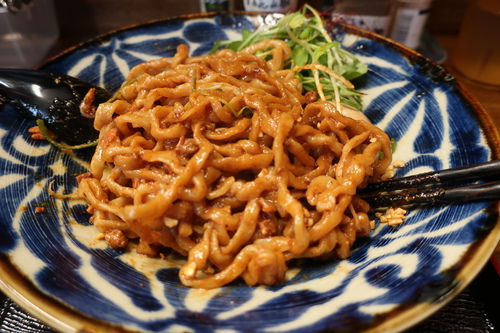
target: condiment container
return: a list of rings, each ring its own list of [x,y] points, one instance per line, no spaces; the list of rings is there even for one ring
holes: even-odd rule
[[[251,12],[278,12],[282,13],[293,12],[297,10],[297,0],[243,0],[245,10]]]
[[[26,0],[22,2],[0,1],[0,67],[9,68],[31,68],[36,66],[44,59],[59,36],[59,30],[54,7],[52,0]]]
[[[340,21],[386,36],[388,35],[391,21],[392,4],[392,0],[345,0],[341,1],[338,1],[331,7],[332,11],[332,19],[336,21]]]
[[[200,0],[200,6],[201,12],[209,12],[216,11],[216,12],[233,10],[233,1],[231,0]]]
[[[389,37],[394,40],[410,48],[415,49],[419,46],[422,34],[432,5],[432,0],[395,0],[395,4],[391,29]]]

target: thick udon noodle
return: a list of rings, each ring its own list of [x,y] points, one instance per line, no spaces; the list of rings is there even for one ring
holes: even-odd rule
[[[307,104],[292,70],[283,70],[283,64],[290,51],[284,42],[266,41],[237,53],[224,49],[211,56],[189,57],[187,46],[180,45],[174,57],[146,62],[133,68],[118,100],[100,105],[96,113],[95,126],[100,132],[100,140],[92,159],[90,172],[80,178],[79,194],[88,200],[92,223],[104,233],[112,233],[138,239],[137,252],[153,256],[168,248],[188,257],[187,262],[181,267],[179,275],[183,285],[202,288],[221,287],[241,276],[248,285],[278,283],[284,280],[288,261],[297,258],[347,258],[355,239],[371,232],[367,203],[356,196],[356,189],[380,178],[391,162],[390,140],[383,131],[367,122],[354,120],[341,114],[334,103],[318,101]],[[272,46],[272,60],[265,61],[254,53]]]

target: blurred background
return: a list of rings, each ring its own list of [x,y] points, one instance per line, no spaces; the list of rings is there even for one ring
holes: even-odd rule
[[[203,12],[203,2],[220,2],[221,0],[62,0],[0,0],[0,67],[33,67],[40,64],[43,60],[53,56],[70,47],[98,35],[120,28],[145,22],[175,16]],[[338,10],[352,14],[358,19],[367,15],[390,15],[384,9],[388,3],[417,7],[425,10],[419,12],[425,14],[424,28],[425,50],[418,50],[439,63],[446,61],[446,50],[459,30],[468,0],[309,0],[307,3],[321,11],[328,9],[332,11]],[[250,0],[231,0],[231,10],[245,10],[244,1],[258,3]],[[278,1],[274,3],[295,3],[299,9],[306,1],[302,0],[293,0],[291,1]],[[417,49],[416,45],[406,45]],[[438,54],[425,54],[431,51]],[[435,36],[439,36],[437,43]],[[448,40],[447,35],[452,37]]]
[[[196,0],[73,0],[53,0],[58,20],[59,20],[60,40],[56,48],[65,48],[92,37],[118,28],[151,20],[180,15],[201,12],[200,1]],[[455,35],[459,30],[468,0],[433,0],[427,23],[427,30],[434,34],[448,34]],[[322,9],[326,4],[321,0],[309,0],[308,3],[318,9]],[[234,10],[244,10],[243,0],[234,0]],[[305,1],[299,0],[299,8]]]
[[[58,18],[62,39],[78,41],[118,28],[150,20],[185,14],[200,12],[200,2],[195,0],[77,0],[53,0]],[[456,33],[459,29],[468,0],[434,0],[431,9],[427,26],[430,31],[439,32]],[[323,1],[317,0],[309,0],[308,3],[318,9],[323,8]],[[235,0],[234,9],[243,10],[243,1]],[[299,7],[307,1],[299,1]]]

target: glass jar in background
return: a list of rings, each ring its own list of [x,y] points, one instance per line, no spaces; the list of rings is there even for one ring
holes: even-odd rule
[[[415,49],[419,46],[422,34],[432,5],[432,0],[394,0],[394,6],[393,19],[390,30],[390,38],[410,48]]]
[[[243,0],[244,6],[245,11],[254,12],[277,12],[282,13],[293,12],[297,10],[297,0]]]
[[[392,0],[344,0],[333,3],[331,7],[332,11],[332,19],[337,20],[380,34],[384,36],[388,36],[390,27],[392,6]]]
[[[40,64],[46,56],[59,36],[59,30],[54,7],[52,0],[28,0],[21,2],[0,1],[0,67],[9,68],[32,68]],[[13,7],[15,3],[19,3],[19,7]]]
[[[219,11],[217,12],[225,11],[229,11],[234,9],[233,6],[233,0],[200,0],[200,8],[201,12],[206,12]]]
[[[458,38],[452,51],[450,59],[451,65],[451,71],[459,77],[484,88],[500,89],[500,0],[470,0],[461,26]]]

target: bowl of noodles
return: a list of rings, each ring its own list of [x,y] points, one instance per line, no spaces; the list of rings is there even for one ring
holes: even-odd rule
[[[270,46],[267,40],[241,53],[224,50],[208,55],[215,41],[239,38],[241,31],[276,20],[273,14],[224,13],[178,17],[125,28],[97,38],[69,50],[43,65],[44,70],[77,76],[119,93],[119,97],[98,106],[94,125],[101,134],[96,148],[68,152],[29,138],[27,133],[33,122],[8,109],[0,122],[2,149],[0,155],[2,215],[2,291],[39,318],[60,331],[153,332],[246,332],[401,331],[430,316],[463,290],[485,264],[500,237],[497,202],[487,202],[410,208],[398,225],[384,224],[356,194],[356,188],[385,178],[395,160],[405,164],[393,172],[398,176],[483,162],[498,157],[498,135],[483,108],[447,72],[422,56],[369,32],[342,25],[331,26],[333,38],[368,66],[368,73],[352,81],[362,98],[362,112],[370,121],[357,120],[339,110],[339,105],[302,95],[294,71],[282,67],[289,51],[284,43],[273,42],[273,61],[266,61],[257,55]]]

